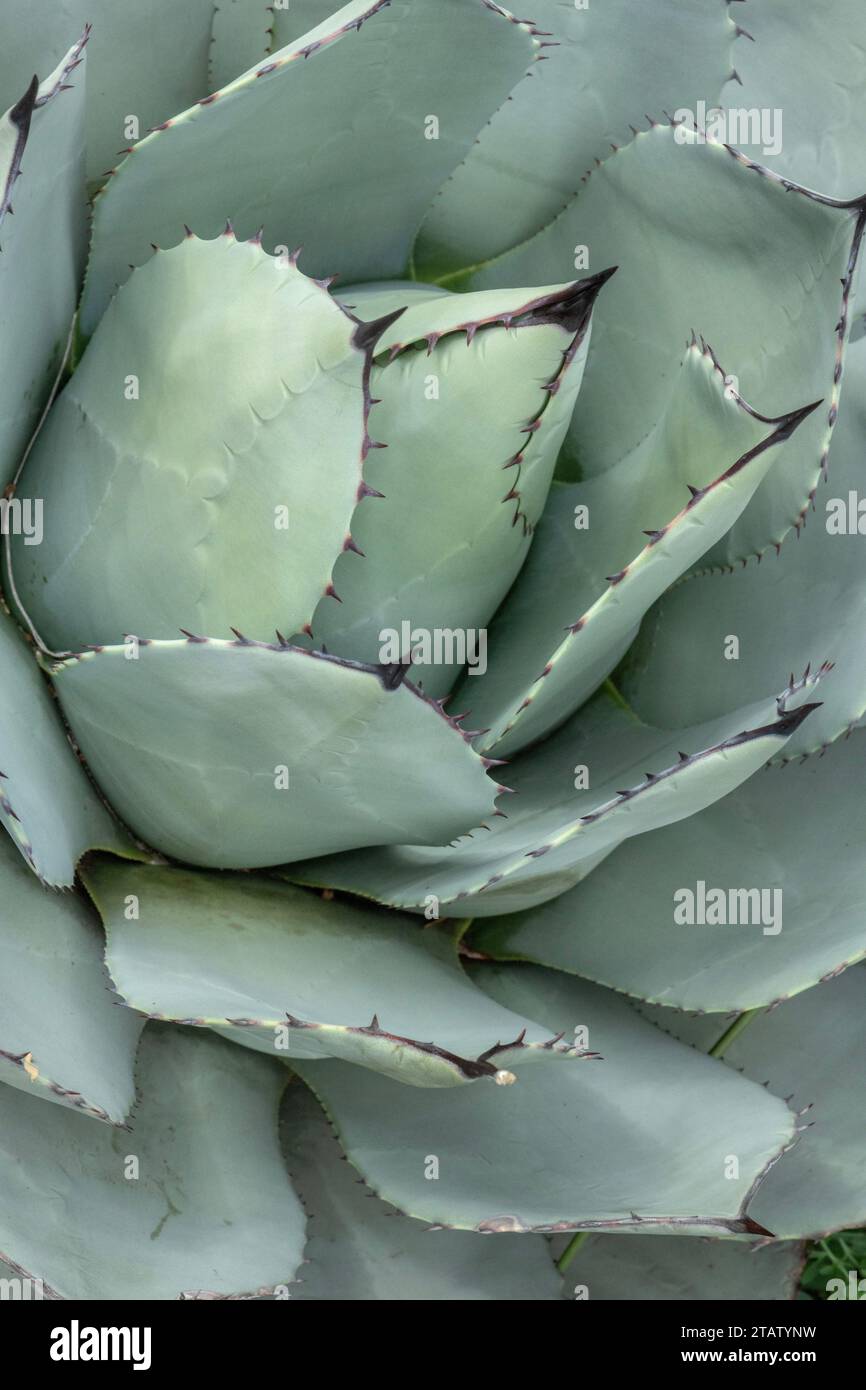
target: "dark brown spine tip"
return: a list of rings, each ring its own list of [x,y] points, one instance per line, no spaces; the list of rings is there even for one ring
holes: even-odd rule
[[[751,1217],[747,1216],[743,1218],[741,1225],[744,1233],[766,1237],[775,1238],[774,1233],[761,1225]]]
[[[822,701],[807,703],[795,709],[785,713],[774,725],[770,727],[771,731],[786,736],[793,734],[813,711],[821,707]]]
[[[405,311],[406,305],[399,309],[372,321],[358,323],[352,337],[352,343],[359,351],[372,354],[379,340],[387,330]]]
[[[16,126],[20,133],[26,138],[39,91],[39,81],[38,76],[34,74],[33,78],[24,94],[9,112],[9,121]]]
[[[375,668],[385,689],[390,691],[395,690],[405,681],[411,666],[411,662],[383,663]]]
[[[570,333],[584,333],[588,324],[596,298],[606,282],[611,278],[619,267],[613,266],[597,274],[571,284],[563,291],[559,291],[538,302],[531,314],[523,322],[528,325],[545,324],[559,325]]]
[[[823,402],[822,398],[787,415],[780,418],[774,433],[774,440],[779,441],[787,440],[805,419],[817,409]]]

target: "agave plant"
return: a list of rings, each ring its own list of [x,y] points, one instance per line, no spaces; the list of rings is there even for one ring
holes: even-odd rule
[[[258,1],[4,0],[0,84],[7,108],[0,138],[0,475],[4,552],[0,654],[0,1272],[59,1298],[489,1299],[793,1297],[806,1239],[864,1223],[864,860],[866,525],[857,494],[866,437],[866,348],[855,297],[866,202],[861,1],[535,0],[529,21],[488,0]]]

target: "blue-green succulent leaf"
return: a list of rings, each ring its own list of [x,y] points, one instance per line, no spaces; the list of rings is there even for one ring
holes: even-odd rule
[[[640,1235],[590,1236],[567,1266],[565,1297],[573,1288],[575,1295],[592,1300],[633,1301],[786,1301],[795,1298],[804,1259],[804,1245],[800,1242],[777,1241],[756,1243],[723,1239],[688,1239],[664,1235],[648,1241]],[[559,1236],[553,1243],[555,1252],[561,1252],[567,1239]]]
[[[691,131],[682,124],[650,127],[594,169],[580,193],[547,229],[471,277],[471,288],[554,281],[570,274],[576,245],[590,247],[590,265],[618,263],[620,271],[597,305],[585,380],[567,444],[561,476],[579,477],[606,470],[630,454],[663,414],[689,335],[699,330],[724,363],[736,369],[738,392],[769,415],[779,416],[796,402],[825,402],[788,447],[785,467],[774,470],[721,547],[729,562],[760,552],[786,535],[807,505],[829,446],[841,388],[841,363],[849,327],[848,306],[866,213],[860,205],[832,205],[768,172],[733,149]]]
[[[425,1092],[397,1087],[392,1080],[333,1061],[293,1064],[323,1104],[349,1158],[375,1192],[408,1215],[460,1229],[499,1233],[596,1229],[708,1235],[749,1231],[749,1205],[754,1185],[792,1137],[795,1117],[783,1102],[712,1060],[669,1040],[640,1020],[627,1003],[598,987],[530,967],[485,967],[474,973],[479,984],[500,1002],[571,1036],[583,1028],[605,1060],[586,1065],[526,1068],[514,1086]],[[739,1156],[739,1177],[726,1177],[726,1155]],[[437,1159],[438,1181],[425,1179],[429,1157]]]
[[[367,668],[289,646],[260,644],[241,636],[226,642],[192,636],[175,642],[132,641],[53,663],[52,671],[59,698],[92,773],[116,810],[144,841],[176,858],[207,867],[251,868],[357,846],[400,842],[407,836],[418,843],[443,844],[493,813],[498,790],[466,734],[404,678],[405,668]]]
[[[615,0],[577,5],[571,0],[536,0],[529,10],[544,39],[544,65],[533,69],[492,116],[463,161],[439,193],[421,229],[415,251],[415,272],[429,278],[479,264],[528,239],[553,219],[573,195],[593,161],[630,138],[630,125],[641,125],[647,112],[716,102],[731,71],[735,25],[723,0],[684,6],[680,0],[652,0],[652,4]]]
[[[16,103],[0,119],[0,392],[0,493],[14,477],[26,446],[42,412],[63,360],[86,257],[87,217],[84,176],[84,36],[41,84],[35,76],[27,87],[32,67],[19,74]]]
[[[490,1000],[466,980],[448,935],[417,922],[344,900],[329,900],[273,880],[237,875],[211,875],[170,868],[133,868],[101,859],[84,866],[82,878],[104,920],[107,938],[107,962],[113,982],[127,1004],[143,1015],[217,1029],[231,1039],[277,1057],[339,1057],[385,1073],[412,1086],[450,1086],[494,1075],[524,1060],[575,1056],[567,1044],[556,1044],[544,1030]],[[132,897],[136,915],[127,910]]]
[[[246,238],[265,221],[267,246],[306,244],[311,273],[361,280],[405,275],[414,234],[434,193],[465,153],[492,110],[503,101],[538,54],[533,28],[483,0],[353,0],[335,15],[140,142],[119,167],[96,201],[92,252],[82,312],[83,331],[91,333],[116,285],[127,279],[130,265],[149,258],[151,241],[168,247],[180,240],[186,222],[201,236],[214,237],[228,216]]]
[[[232,1297],[288,1288],[303,1260],[305,1214],[287,1181],[277,1133],[278,1102],[285,1082],[285,1067],[211,1035],[153,1025],[145,1030],[139,1052],[137,1078],[141,1094],[128,1138],[61,1107],[46,1105],[12,1087],[0,1086],[0,1249],[3,1258],[26,1274],[44,1281],[45,1297],[96,1300],[149,1300]]]
[[[39,547],[15,536],[12,563],[20,599],[45,642],[55,650],[77,650],[84,644],[119,642],[129,631],[165,640],[181,628],[227,638],[233,626],[260,640],[302,629],[327,587],[363,491],[362,465],[370,444],[366,429],[369,401],[366,379],[372,348],[359,342],[357,323],[289,258],[267,256],[257,242],[241,243],[229,232],[207,243],[189,235],[180,246],[152,258],[117,295],[41,433],[18,486],[22,497],[44,499],[45,535]]]
[[[270,51],[274,52],[301,38],[308,32],[321,25],[340,10],[340,5],[333,0],[286,0],[282,3],[272,4],[272,13],[270,17],[273,31]]]
[[[123,1123],[135,1099],[133,1064],[142,1022],[133,1012],[120,1008],[111,993],[102,958],[102,943],[96,920],[75,895],[46,893],[21,861],[8,838],[0,834],[0,938],[3,966],[0,976],[0,1078],[6,1084],[114,1124]]]
[[[558,1300],[561,1296],[561,1280],[553,1265],[546,1240],[540,1236],[499,1235],[494,1241],[469,1231],[430,1231],[427,1225],[412,1220],[376,1201],[346,1161],[318,1103],[303,1084],[287,1086],[281,1111],[283,1148],[292,1182],[303,1201],[308,1217],[310,1234],[305,1253],[306,1262],[293,1301],[517,1301]]]
[[[208,89],[208,54],[215,0],[146,0],[132,4],[109,0],[27,0],[14,6],[14,20],[8,19],[0,52],[0,100],[11,100],[33,72],[60,63],[74,37],[92,24],[86,106],[87,178],[94,185],[116,164],[118,155],[141,135],[205,95]]]
[[[344,656],[367,661],[382,659],[382,639],[393,633],[402,657],[413,651],[413,676],[436,699],[448,693],[468,659],[486,661],[486,626],[519,572],[544,509],[556,459],[579,391],[589,340],[589,318],[605,276],[571,285],[532,291],[493,291],[413,302],[380,339],[371,381],[372,397],[382,399],[373,414],[375,434],[388,448],[369,452],[363,473],[368,486],[384,496],[376,505],[361,506],[352,524],[353,540],[362,554],[347,550],[336,565],[333,584],[340,601],[323,597],[311,625],[315,641]],[[451,645],[438,652],[432,643],[445,632]],[[429,649],[410,640],[414,631]],[[379,296],[371,312],[383,312]]]
[[[866,1143],[866,1073],[862,1064],[866,1042],[866,966],[861,963],[772,1010],[754,1017],[724,1051],[724,1064],[785,1097],[798,1113],[797,1140],[768,1174],[750,1206],[750,1215],[779,1238],[811,1238],[866,1224],[866,1192],[863,1181],[863,1154]],[[645,1012],[665,1029],[703,1049],[720,1033],[717,1017],[696,1018],[647,1005]]]
[[[866,618],[866,506],[861,502],[866,448],[866,338],[850,345],[846,374],[848,380],[831,453],[829,479],[816,496],[815,512],[797,540],[762,562],[731,573],[712,572],[692,578],[665,596],[651,611],[620,676],[622,688],[644,718],[663,722],[706,718],[730,707],[731,699],[755,698],[768,674],[782,667],[800,677],[807,667],[816,673],[824,663],[836,663],[822,684],[822,707],[782,753],[784,759],[821,749],[857,722],[866,711],[866,649],[862,640]],[[726,659],[730,636],[737,637],[737,659]]]
[[[740,1011],[774,1003],[803,990],[866,955],[863,926],[866,915],[866,867],[858,848],[866,839],[866,814],[862,794],[866,769],[866,733],[855,731],[850,740],[833,746],[826,756],[762,771],[704,812],[625,843],[579,887],[527,912],[488,920],[472,936],[472,946],[498,957],[527,959],[584,976],[645,1000],[687,1010]],[[724,895],[722,912],[713,907],[689,925],[677,908],[719,889]]]
[[[860,136],[862,115],[866,107],[866,69],[862,60],[866,41],[866,15],[859,0],[812,0],[807,4],[792,5],[785,0],[749,0],[748,13],[742,12],[749,41],[738,43],[735,55],[738,82],[722,93],[728,139],[736,146],[748,138],[747,150],[780,174],[829,196],[856,198],[866,188],[866,145]],[[756,138],[756,122],[760,122],[760,135]]]
[[[36,663],[33,649],[25,643],[12,620],[0,605],[0,820],[33,871],[49,887],[71,887],[79,858],[89,848],[103,848],[125,856],[138,854],[130,839],[104,807],[68,741],[49,687]]]
[[[740,515],[779,456],[777,446],[785,442],[811,412],[813,405],[771,422],[751,409],[724,384],[729,380],[706,348],[695,343],[688,351],[664,417],[632,455],[610,470],[580,483],[555,486],[524,569],[490,630],[488,668],[485,676],[466,679],[454,699],[471,708],[476,723],[490,730],[479,743],[484,751],[507,756],[544,736],[585,700],[613,668],[630,645],[646,610]]]
[[[738,787],[782,747],[814,705],[788,710],[784,698],[767,700],[709,723],[671,733],[644,725],[622,710],[605,692],[542,745],[520,756],[508,769],[508,787],[517,792],[506,813],[443,850],[409,844],[309,862],[286,871],[293,881],[334,887],[372,897],[391,906],[451,916],[487,916],[526,909],[562,893],[582,880],[623,840],[695,814]]]
[[[262,64],[271,50],[272,30],[272,6],[265,0],[220,0],[219,4],[214,6],[208,73],[209,89],[214,92],[222,89],[253,66]],[[302,0],[301,5],[292,8],[304,9]]]

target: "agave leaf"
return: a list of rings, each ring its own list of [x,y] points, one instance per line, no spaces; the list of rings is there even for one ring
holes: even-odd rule
[[[46,1105],[12,1087],[0,1086],[0,1252],[26,1273],[45,1280],[46,1295],[71,1299],[153,1300],[247,1294],[290,1282],[302,1262],[305,1216],[285,1177],[276,1128],[277,1109],[285,1078],[285,1068],[211,1035],[151,1025],[142,1036],[137,1072],[141,1095],[127,1139],[70,1111]]]
[[[558,734],[516,760],[508,770],[508,785],[519,793],[492,825],[465,835],[452,848],[432,850],[410,844],[324,859],[292,867],[288,874],[294,881],[334,887],[372,897],[393,906],[451,916],[487,916],[526,909],[562,893],[582,880],[624,839],[695,814],[736,788],[781,748],[813,706],[808,705],[789,711],[772,699],[706,724],[670,734],[640,723],[605,693],[573,718]]]
[[[279,1057],[340,1057],[383,1072],[414,1086],[450,1086],[494,1074],[526,1059],[575,1055],[567,1046],[554,1046],[548,1033],[489,1000],[464,977],[449,938],[416,922],[344,901],[331,901],[272,880],[236,875],[209,875],[168,868],[133,870],[108,859],[88,863],[81,875],[105,923],[109,972],[124,1001],[144,1015],[217,1029],[233,1040]],[[131,897],[135,903],[134,919],[127,909]]]
[[[826,757],[762,772],[698,815],[627,842],[581,886],[532,910],[486,921],[472,936],[472,946],[497,957],[526,959],[584,976],[645,1000],[691,1011],[741,1011],[781,1001],[866,955],[862,926],[866,909],[866,872],[857,848],[866,836],[862,791],[866,766],[866,733],[855,733],[850,741],[832,747]],[[738,924],[685,926],[675,921],[676,892],[703,882],[707,889],[781,891],[780,913],[773,913],[773,898],[765,899],[766,921],[757,914]]]
[[[581,1298],[622,1301],[784,1301],[794,1299],[805,1257],[802,1242],[775,1241],[757,1244],[723,1239],[691,1239],[663,1236],[650,1240],[637,1236],[590,1236],[567,1267],[566,1286],[574,1286]],[[561,1236],[553,1242],[558,1253],[566,1242]]]
[[[325,1106],[347,1155],[374,1191],[406,1214],[461,1229],[501,1233],[598,1229],[702,1234],[747,1231],[752,1186],[792,1136],[794,1118],[784,1103],[714,1062],[650,1029],[624,1001],[597,987],[533,967],[486,967],[474,973],[478,984],[499,1001],[570,1035],[583,1026],[604,1060],[588,1066],[527,1067],[515,1085],[447,1092],[397,1089],[391,1080],[332,1061],[293,1064]],[[725,1178],[726,1155],[739,1156],[739,1177]],[[438,1181],[425,1179],[425,1165],[431,1156],[438,1160]]]
[[[556,458],[573,410],[585,363],[592,304],[607,276],[549,290],[495,291],[414,302],[383,336],[371,382],[372,397],[382,399],[374,414],[376,435],[389,447],[367,455],[364,481],[385,498],[377,506],[362,506],[352,524],[353,539],[363,554],[347,551],[337,562],[333,581],[341,603],[325,596],[312,620],[313,638],[342,655],[365,661],[382,659],[383,634],[403,632],[472,634],[475,642],[517,576],[545,505]],[[414,649],[413,674],[436,699],[450,690],[466,661],[465,644],[439,653]]]
[[[430,301],[438,298],[450,301],[453,297],[451,291],[433,284],[428,284],[414,280],[394,279],[354,285],[337,285],[334,291],[335,297],[350,311],[366,322],[388,317],[399,309],[408,312],[409,329],[417,321],[419,329],[423,330],[429,311]],[[385,327],[377,346],[377,355],[397,344],[406,345],[403,331],[391,325]],[[512,303],[509,291],[497,292]],[[451,332],[457,326],[456,321],[451,327]]]
[[[182,627],[226,638],[233,624],[257,638],[270,638],[276,628],[290,633],[308,623],[342,548],[361,490],[369,398],[364,383],[372,346],[361,342],[355,325],[325,290],[300,272],[291,259],[266,256],[257,243],[239,243],[230,232],[208,243],[191,237],[142,268],[112,303],[79,367],[55,405],[25,469],[19,491],[45,500],[45,539],[36,548],[15,537],[12,560],[19,595],[42,637],[56,650],[76,649],[84,643],[118,642],[129,631],[167,639]]]
[[[576,244],[588,246],[622,268],[597,308],[585,384],[568,439],[563,476],[574,478],[606,470],[632,451],[662,414],[685,342],[695,328],[711,343],[722,362],[736,365],[739,392],[774,417],[796,402],[825,401],[787,449],[786,468],[774,470],[724,544],[728,561],[759,552],[785,536],[807,503],[828,448],[840,392],[839,366],[848,334],[848,303],[864,222],[860,206],[832,205],[756,166],[739,153],[713,141],[702,143],[684,127],[654,126],[604,161],[587,179],[581,192],[542,233],[472,276],[471,288],[555,280],[570,273]]]
[[[50,894],[40,888],[4,834],[0,838],[0,937],[4,967],[0,976],[0,1080],[46,1100],[73,1107],[111,1123],[122,1124],[134,1101],[133,1063],[142,1023],[132,1012],[118,1008],[110,993],[102,959],[102,942],[94,920],[76,896]]]
[[[286,1088],[282,1112],[283,1148],[293,1185],[304,1203],[310,1232],[303,1275],[292,1301],[409,1301],[556,1300],[561,1297],[561,1281],[551,1261],[545,1238],[504,1235],[492,1241],[469,1231],[431,1231],[374,1200],[345,1159],[317,1103],[305,1086],[298,1084]]]
[[[493,812],[498,789],[462,731],[391,668],[366,668],[287,646],[269,646],[240,637],[229,643],[192,636],[185,640],[101,648],[52,665],[58,694],[91,770],[114,807],[143,840],[181,860],[210,867],[257,867],[336,849],[394,842],[408,835],[424,843],[444,843]]]
[[[29,865],[47,886],[68,888],[74,881],[76,862],[88,848],[100,847],[122,855],[136,855],[135,847],[103,806],[67,740],[50,691],[29,648],[17,632],[14,623],[0,607],[0,819]]]
[[[118,153],[135,138],[128,123],[133,116],[141,134],[204,95],[207,88],[207,65],[214,0],[149,0],[143,4],[124,4],[114,0],[28,0],[15,6],[14,21],[6,25],[0,60],[0,93],[10,98],[32,72],[60,62],[73,36],[92,23],[91,64],[95,71],[88,81],[86,121],[87,180],[96,182],[115,164]]]
[[[785,758],[820,749],[858,721],[866,709],[866,654],[862,638],[866,616],[866,563],[858,489],[862,487],[864,450],[866,443],[866,338],[851,344],[846,374],[849,379],[833,444],[829,486],[816,497],[816,513],[795,543],[756,565],[729,574],[711,573],[694,578],[664,597],[650,614],[621,675],[622,687],[644,717],[663,721],[703,719],[728,707],[731,699],[753,698],[770,670],[783,666],[799,676],[808,665],[816,672],[824,661],[837,663],[822,685],[823,706],[784,751]],[[725,659],[726,640],[731,634],[739,639],[738,659]]]
[[[708,351],[695,343],[688,351],[669,405],[659,424],[633,454],[610,471],[573,485],[555,487],[527,562],[512,593],[491,627],[489,666],[484,677],[467,678],[454,699],[470,707],[477,722],[488,729],[482,749],[507,756],[545,735],[583,702],[615,666],[635,636],[641,617],[658,596],[728,529],[745,508],[778,456],[774,447],[788,439],[814,407],[769,422],[730,392],[725,374]]]
[[[308,246],[311,273],[363,280],[404,275],[415,231],[435,191],[464,156],[479,128],[521,77],[538,52],[531,26],[480,0],[355,0],[204,103],[190,108],[136,146],[100,194],[94,210],[94,238],[82,312],[83,330],[91,333],[115,286],[129,277],[129,265],[147,260],[151,241],[167,247],[179,241],[185,221],[201,236],[214,236],[228,215],[242,236],[251,236],[266,218],[269,247],[285,237]]]
[[[273,34],[270,51],[274,52],[302,37],[308,32],[321,25],[333,15],[339,12],[340,6],[333,0],[288,0],[288,3],[273,4],[271,18]]]
[[[781,174],[828,195],[853,199],[866,188],[866,147],[860,136],[859,114],[866,104],[866,76],[861,54],[866,40],[863,9],[857,0],[812,0],[806,5],[792,5],[783,0],[750,0],[748,14],[742,17],[751,41],[737,44],[735,60],[739,83],[723,93],[725,109],[767,112],[773,119],[769,141],[754,138],[756,116],[738,117],[750,134],[749,153]],[[741,144],[729,121],[731,143]]]
[[[659,0],[635,6],[632,0],[611,0],[579,7],[571,0],[535,0],[530,10],[546,41],[543,68],[535,67],[494,114],[463,161],[440,192],[421,229],[414,255],[417,274],[431,278],[483,262],[532,236],[558,214],[596,158],[629,139],[630,125],[644,122],[644,113],[672,109],[669,104],[695,106],[698,99],[716,99],[731,71],[734,24],[724,3],[684,6],[677,0]]]
[[[208,74],[210,91],[217,91],[230,84],[232,80],[255,65],[260,65],[271,50],[271,5],[264,0],[221,0],[214,8]]]
[[[14,475],[25,447],[43,409],[63,359],[86,256],[87,222],[83,160],[84,138],[84,35],[42,83],[35,76],[23,95],[19,93],[33,68],[26,68],[16,80],[19,98],[0,120],[0,338],[4,346],[0,374],[0,495]]]
[[[750,1206],[750,1215],[781,1238],[816,1238],[835,1231],[866,1224],[866,1194],[863,1181],[863,1153],[866,1142],[866,1074],[862,1063],[866,1041],[866,966],[859,963],[835,979],[828,980],[784,1003],[780,1008],[755,1016],[724,1051],[724,1063],[788,1099],[798,1113],[798,1140],[771,1171]],[[646,1014],[675,1035],[702,1048],[719,1035],[718,1019],[691,1017],[647,1005]]]

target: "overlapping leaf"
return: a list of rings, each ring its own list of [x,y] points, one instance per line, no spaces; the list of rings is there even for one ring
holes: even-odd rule
[[[58,64],[86,23],[92,25],[90,74],[88,78],[86,125],[88,180],[96,183],[116,163],[119,152],[154,126],[208,93],[208,55],[214,0],[140,0],[132,5],[111,0],[28,0],[15,7],[14,21],[6,24],[0,60],[0,97],[11,100],[33,72]]]
[[[784,758],[819,749],[858,721],[866,709],[866,654],[862,638],[866,614],[866,509],[861,501],[866,443],[866,339],[850,345],[846,374],[847,384],[831,454],[829,482],[816,494],[815,511],[796,543],[785,544],[780,554],[730,574],[711,573],[691,579],[661,600],[650,614],[621,675],[622,688],[644,717],[664,722],[705,718],[730,707],[731,701],[755,697],[770,671],[782,665],[799,677],[808,665],[814,673],[827,661],[836,663],[822,684],[822,707],[784,751]],[[725,658],[730,635],[738,639],[737,659]]]
[[[102,961],[102,943],[95,919],[76,896],[45,893],[22,862],[7,837],[0,835],[0,1080],[46,1100],[72,1107],[118,1125],[126,1119],[134,1099],[133,1063],[141,1025],[140,1017],[120,1007],[112,994]]]
[[[267,54],[271,51],[272,31],[272,7],[263,0],[221,0],[214,8],[208,74],[210,91],[218,91],[255,65],[263,63]],[[303,11],[307,6],[303,3],[295,8]],[[312,18],[305,28],[311,28],[314,22]]]
[[[90,768],[114,808],[143,840],[176,858],[210,867],[257,867],[345,848],[400,841],[407,835],[423,843],[442,844],[493,813],[498,789],[462,731],[406,681],[394,687],[393,670],[367,668],[288,646],[189,637],[186,641],[129,643],[85,653],[51,666],[57,692]]]
[[[686,1239],[664,1236],[649,1240],[639,1236],[590,1236],[569,1265],[566,1277],[566,1293],[572,1285],[580,1298],[622,1301],[782,1301],[794,1298],[803,1263],[804,1249],[802,1243],[781,1241],[756,1245],[732,1240]],[[555,1249],[565,1242],[559,1237]]]
[[[866,104],[866,70],[863,63],[862,9],[857,0],[811,0],[807,5],[792,5],[783,0],[749,0],[748,12],[742,12],[749,39],[737,45],[735,60],[739,83],[727,89],[722,103],[727,113],[738,112],[734,122],[728,113],[725,127],[728,140],[778,172],[826,195],[850,199],[862,194],[866,183],[866,149],[859,133]]]
[[[555,486],[525,568],[490,632],[490,665],[483,678],[467,679],[455,698],[488,732],[480,743],[484,750],[507,756],[545,735],[583,702],[610,672],[634,638],[640,619],[652,602],[732,526],[778,458],[778,449],[810,415],[812,406],[771,421],[753,411],[734,392],[709,350],[694,343],[689,349],[663,419],[630,456],[608,472],[578,484]]]
[[[27,443],[39,419],[63,359],[86,256],[87,222],[84,177],[84,35],[42,82],[31,76],[35,62],[45,72],[43,54],[17,74],[9,92],[17,100],[0,120],[0,342],[0,493],[14,476]]]
[[[45,538],[37,548],[16,536],[12,560],[19,595],[45,641],[56,650],[77,650],[84,643],[119,642],[126,632],[167,639],[183,628],[225,638],[233,625],[260,639],[272,639],[275,628],[290,633],[308,623],[344,543],[362,487],[362,464],[368,448],[366,372],[371,348],[357,338],[356,326],[321,286],[301,273],[291,258],[266,256],[257,243],[238,243],[230,231],[208,243],[191,237],[143,267],[116,298],[40,435],[19,485],[22,496],[45,499]]]
[[[306,1208],[309,1233],[305,1265],[293,1301],[521,1301],[554,1300],[561,1297],[561,1282],[550,1259],[547,1242],[540,1236],[500,1235],[494,1240],[466,1231],[430,1231],[424,1223],[415,1222],[375,1200],[345,1160],[317,1102],[303,1085],[288,1086],[282,1110],[283,1147],[292,1181]]]
[[[348,550],[337,563],[333,584],[340,601],[326,595],[311,623],[315,640],[344,656],[367,661],[381,659],[383,635],[399,634],[401,656],[414,652],[413,674],[435,698],[447,694],[469,657],[476,665],[486,656],[479,636],[518,574],[545,506],[556,459],[580,387],[589,339],[589,319],[596,296],[607,275],[550,290],[500,291],[434,298],[419,304],[413,294],[407,309],[380,338],[372,378],[375,434],[389,447],[369,453],[364,470],[366,484],[384,497],[376,506],[362,506],[352,524],[353,541],[363,554]],[[399,305],[402,291],[396,287],[365,305],[365,296],[344,292],[363,315],[386,313]],[[411,633],[448,635],[449,647],[427,653],[411,641]]]
[[[424,1092],[397,1087],[392,1081],[337,1061],[294,1064],[322,1102],[349,1157],[376,1193],[410,1215],[461,1229],[498,1233],[590,1229],[706,1234],[754,1230],[749,1214],[755,1184],[791,1137],[795,1118],[782,1102],[717,1063],[663,1037],[606,990],[528,967],[483,967],[476,981],[499,1001],[570,1035],[581,1026],[605,1060],[589,1065],[526,1068],[514,1086]],[[725,1176],[732,1152],[740,1159],[738,1177]],[[428,1180],[429,1160],[436,1159],[438,1179]]]
[[[32,648],[26,644],[0,605],[0,819],[31,868],[50,887],[69,887],[73,883],[76,863],[86,849],[99,847],[121,854],[136,854],[134,846],[103,805],[67,740],[48,685],[37,666]]]
[[[487,921],[473,936],[473,945],[496,956],[519,957],[574,972],[642,998],[682,1009],[717,1011],[752,1009],[796,994],[865,955],[866,875],[860,848],[866,838],[866,809],[863,804],[866,734],[858,732],[834,747],[824,757],[761,772],[702,813],[626,843],[576,889],[529,911]],[[723,908],[711,907],[706,920],[684,925],[676,910],[684,889],[696,894],[723,891]]]
[[[70,1299],[166,1299],[246,1295],[290,1283],[302,1262],[304,1238],[304,1214],[286,1178],[277,1137],[277,1109],[286,1074],[279,1064],[230,1045],[220,1038],[152,1025],[143,1034],[137,1073],[142,1094],[128,1137],[8,1086],[0,1086],[0,1253],[20,1270],[44,1281],[46,1296]]]
[[[810,704],[786,711],[785,701],[769,700],[673,735],[640,723],[605,693],[573,719],[556,735],[508,767],[508,784],[518,795],[508,801],[507,815],[461,839],[449,849],[433,850],[409,844],[309,862],[286,871],[296,881],[342,888],[402,908],[453,915],[485,916],[528,908],[561,894],[584,878],[624,839],[693,815],[729,793],[779,751],[811,709]]]
[[[115,286],[129,277],[129,266],[148,259],[151,241],[167,247],[179,241],[185,221],[201,236],[214,236],[229,216],[242,236],[250,236],[265,221],[267,246],[306,244],[312,273],[360,280],[404,275],[416,229],[435,191],[463,157],[491,112],[503,101],[538,54],[533,28],[483,0],[353,0],[338,12],[209,99],[180,113],[166,127],[146,137],[120,166],[96,202],[92,251],[82,313],[84,331],[91,333]]]
[[[866,966],[858,964],[835,979],[825,982],[770,1011],[753,1018],[724,1051],[724,1063],[787,1098],[799,1114],[797,1141],[770,1171],[750,1207],[751,1216],[779,1237],[799,1239],[866,1224],[866,1200],[862,1175],[864,1143],[866,1139],[866,1074],[862,1065],[866,1039]],[[682,1039],[703,1048],[718,1030],[718,1022],[710,1018],[697,1019],[649,1006],[646,1013]]]
[[[142,1014],[223,1030],[231,1039],[278,1057],[342,1057],[415,1086],[449,1086],[489,1077],[527,1059],[575,1055],[531,1022],[499,1007],[471,985],[457,963],[449,937],[407,919],[343,901],[333,901],[269,880],[243,876],[194,874],[180,869],[132,868],[106,859],[86,866],[82,877],[106,924],[108,966],[115,985],[128,1004]]]
[[[838,408],[841,361],[849,327],[848,304],[864,221],[861,205],[831,205],[767,172],[730,148],[691,132],[684,123],[676,127],[653,125],[591,172],[581,192],[543,232],[474,274],[472,288],[550,280],[569,274],[576,245],[590,248],[590,265],[616,263],[622,268],[598,305],[583,392],[571,429],[563,476],[579,477],[604,471],[632,452],[663,412],[690,332],[700,331],[724,363],[738,372],[738,391],[770,416],[823,397],[824,404],[787,448],[786,468],[774,471],[721,548],[721,557],[733,561],[781,540],[798,519],[819,476]]]
[[[716,101],[731,70],[731,49],[736,27],[724,2],[684,7],[678,0],[659,0],[635,6],[630,0],[605,0],[604,4],[575,4],[573,0],[536,0],[530,11],[545,40],[544,63],[523,80],[495,112],[464,160],[438,195],[422,227],[415,250],[415,269],[422,278],[475,266],[529,238],[557,216],[594,160],[629,138],[630,124],[641,125],[647,112]]]

